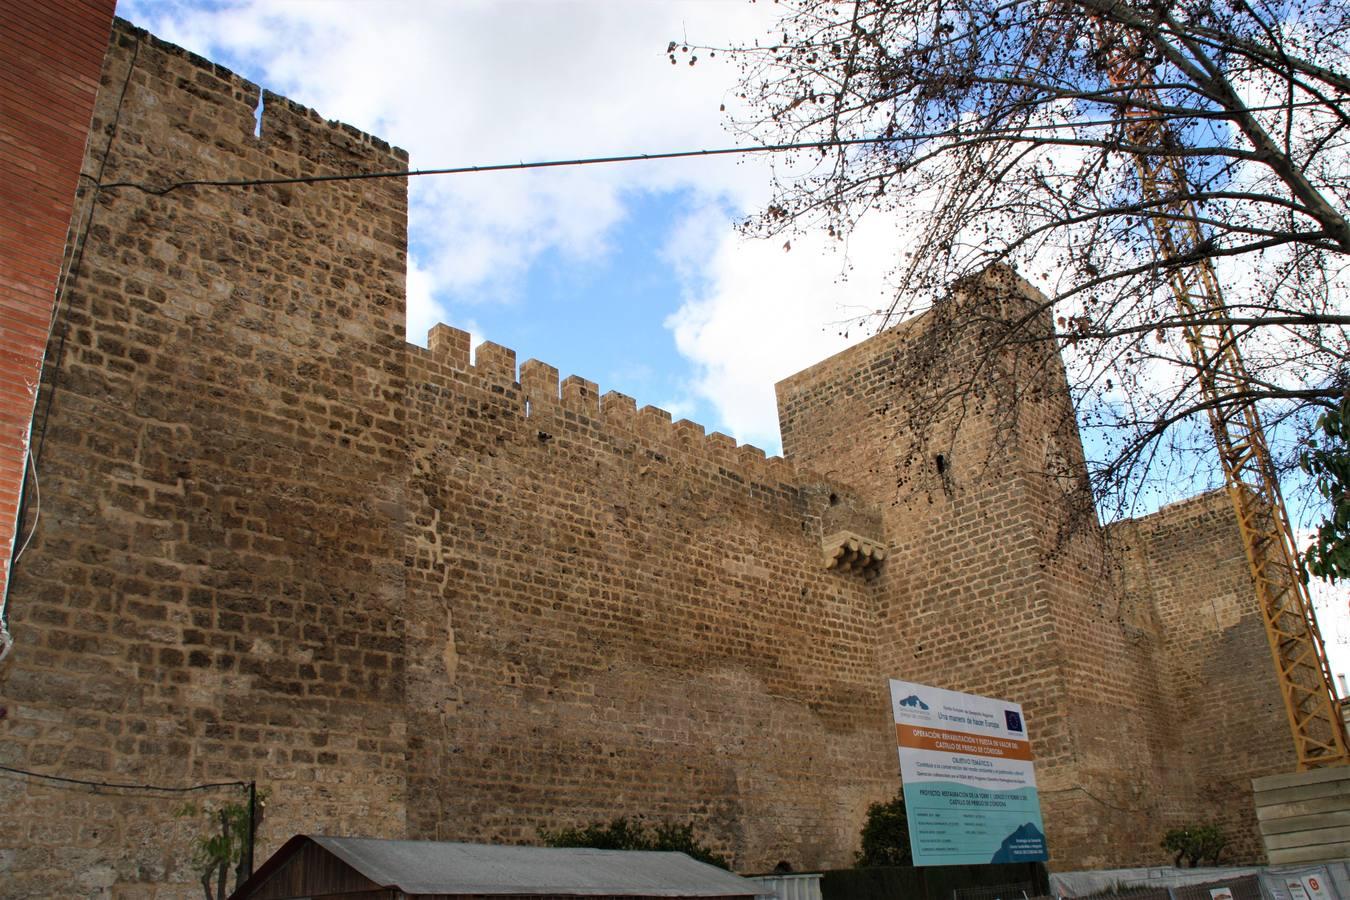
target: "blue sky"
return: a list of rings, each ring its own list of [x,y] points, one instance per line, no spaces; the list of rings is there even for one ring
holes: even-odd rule
[[[820,234],[794,236],[790,253],[778,242],[744,240],[732,228],[733,221],[767,202],[772,159],[756,156],[410,179],[409,339],[422,344],[430,327],[441,320],[557,367],[704,425],[775,453],[780,451],[772,384],[866,336],[839,323],[885,304],[888,272],[905,242],[895,223],[869,217],[843,245]],[[227,66],[263,86],[410,150],[412,166],[426,168],[722,147],[747,142],[726,131],[723,105],[735,112],[735,71],[721,58],[671,66],[665,51],[671,39],[723,46],[773,33],[774,4],[724,0],[241,0],[237,3],[119,0],[118,14],[158,35]],[[1342,596],[1323,625],[1341,671],[1350,669],[1350,629]]]

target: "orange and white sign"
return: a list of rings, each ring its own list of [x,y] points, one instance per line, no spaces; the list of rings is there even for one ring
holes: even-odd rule
[[[1327,890],[1323,876],[1315,874],[1302,876],[1301,881],[1310,899],[1311,900],[1332,900],[1331,894]]]
[[[897,724],[898,746],[914,749],[961,753],[970,755],[1031,761],[1030,743],[1023,740],[1015,740],[938,728],[927,728]]]

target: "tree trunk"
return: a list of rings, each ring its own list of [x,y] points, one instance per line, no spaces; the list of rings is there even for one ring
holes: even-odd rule
[[[229,819],[225,810],[221,809],[218,813],[221,826],[221,831],[223,851],[223,855],[218,864],[217,900],[225,900],[229,871],[229,852],[231,845],[230,836]]]

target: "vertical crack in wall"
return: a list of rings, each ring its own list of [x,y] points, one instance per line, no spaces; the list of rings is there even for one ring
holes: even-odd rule
[[[447,608],[446,615],[446,639],[442,656],[447,678],[447,685],[455,682],[458,658],[453,620],[453,611]]]

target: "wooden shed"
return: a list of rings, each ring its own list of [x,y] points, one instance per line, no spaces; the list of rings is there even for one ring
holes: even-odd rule
[[[549,898],[684,898],[713,900],[750,899],[765,892],[758,884],[679,853],[553,848],[298,835],[288,841],[232,894],[232,900],[367,900],[470,900],[474,898],[528,897],[534,900]]]

